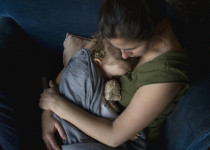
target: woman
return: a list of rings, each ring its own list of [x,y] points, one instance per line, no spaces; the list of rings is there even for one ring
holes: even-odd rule
[[[40,107],[48,112],[52,111],[62,118],[68,121],[84,132],[102,143],[111,147],[117,147],[127,141],[137,133],[143,130],[145,131],[148,143],[148,149],[152,149],[150,146],[157,142],[161,135],[161,131],[164,121],[172,111],[181,96],[183,96],[188,86],[187,65],[187,58],[183,52],[182,48],[171,27],[166,15],[164,2],[160,0],[134,0],[130,1],[124,0],[104,0],[101,9],[99,20],[99,29],[102,35],[114,46],[120,49],[122,54],[122,58],[126,59],[129,57],[140,57],[135,69],[130,73],[120,78],[122,99],[120,103],[126,109],[114,120],[108,120],[93,115],[68,102],[63,98],[59,96],[57,92],[48,93],[44,93],[50,97],[52,93],[58,97],[50,101],[46,98],[40,98]],[[46,143],[47,143],[54,147],[55,143],[52,134],[53,129],[47,131],[47,124],[44,124],[43,129],[44,133],[44,137],[49,137]],[[60,133],[61,137],[63,134],[60,128],[56,128]],[[45,118],[50,114],[42,116]]]

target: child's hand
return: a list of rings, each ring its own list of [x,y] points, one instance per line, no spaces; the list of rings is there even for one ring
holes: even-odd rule
[[[137,134],[130,139],[130,140],[134,141],[138,139],[140,137],[140,133],[137,133]]]

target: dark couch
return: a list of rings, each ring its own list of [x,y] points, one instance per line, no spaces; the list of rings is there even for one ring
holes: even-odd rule
[[[16,145],[22,145],[24,149],[42,149],[43,144],[41,138],[41,134],[40,119],[41,111],[38,107],[39,94],[42,92],[42,79],[55,79],[62,67],[62,63],[63,41],[67,32],[87,37],[97,32],[97,18],[102,0],[65,0],[61,1],[53,0],[0,0],[0,100],[0,136],[8,129],[14,134],[9,135],[8,139],[0,137],[0,148],[5,150],[4,145],[8,144],[11,150],[15,149]],[[191,84],[189,89],[186,94],[177,105],[174,111],[167,120],[165,125],[164,136],[166,149],[171,150],[207,150],[210,146],[210,78],[209,61],[210,55],[209,42],[205,36],[209,36],[209,30],[205,22],[208,17],[204,17],[204,23],[200,23],[200,18],[199,14],[203,7],[194,8],[187,21],[170,5],[168,8],[170,21],[180,41],[186,49],[191,59],[191,67],[189,68],[191,79]],[[13,145],[7,141],[19,141]],[[16,136],[19,131],[20,137]],[[27,147],[23,144],[27,142]]]

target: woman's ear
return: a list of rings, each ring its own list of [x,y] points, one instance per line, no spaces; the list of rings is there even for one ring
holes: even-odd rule
[[[101,59],[99,58],[95,58],[93,59],[96,64],[101,65],[102,63]]]

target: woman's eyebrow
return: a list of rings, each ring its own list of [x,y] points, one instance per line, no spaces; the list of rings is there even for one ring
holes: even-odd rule
[[[133,50],[141,46],[142,44],[143,43],[139,43],[137,46],[129,48],[121,49],[124,50]]]
[[[138,46],[131,48],[126,48],[121,50],[132,50],[137,48]]]
[[[135,49],[141,45],[140,43],[139,45],[135,46],[136,47],[122,49],[120,50],[131,50]],[[117,47],[115,48],[121,49],[119,48],[110,42],[112,46]]]

